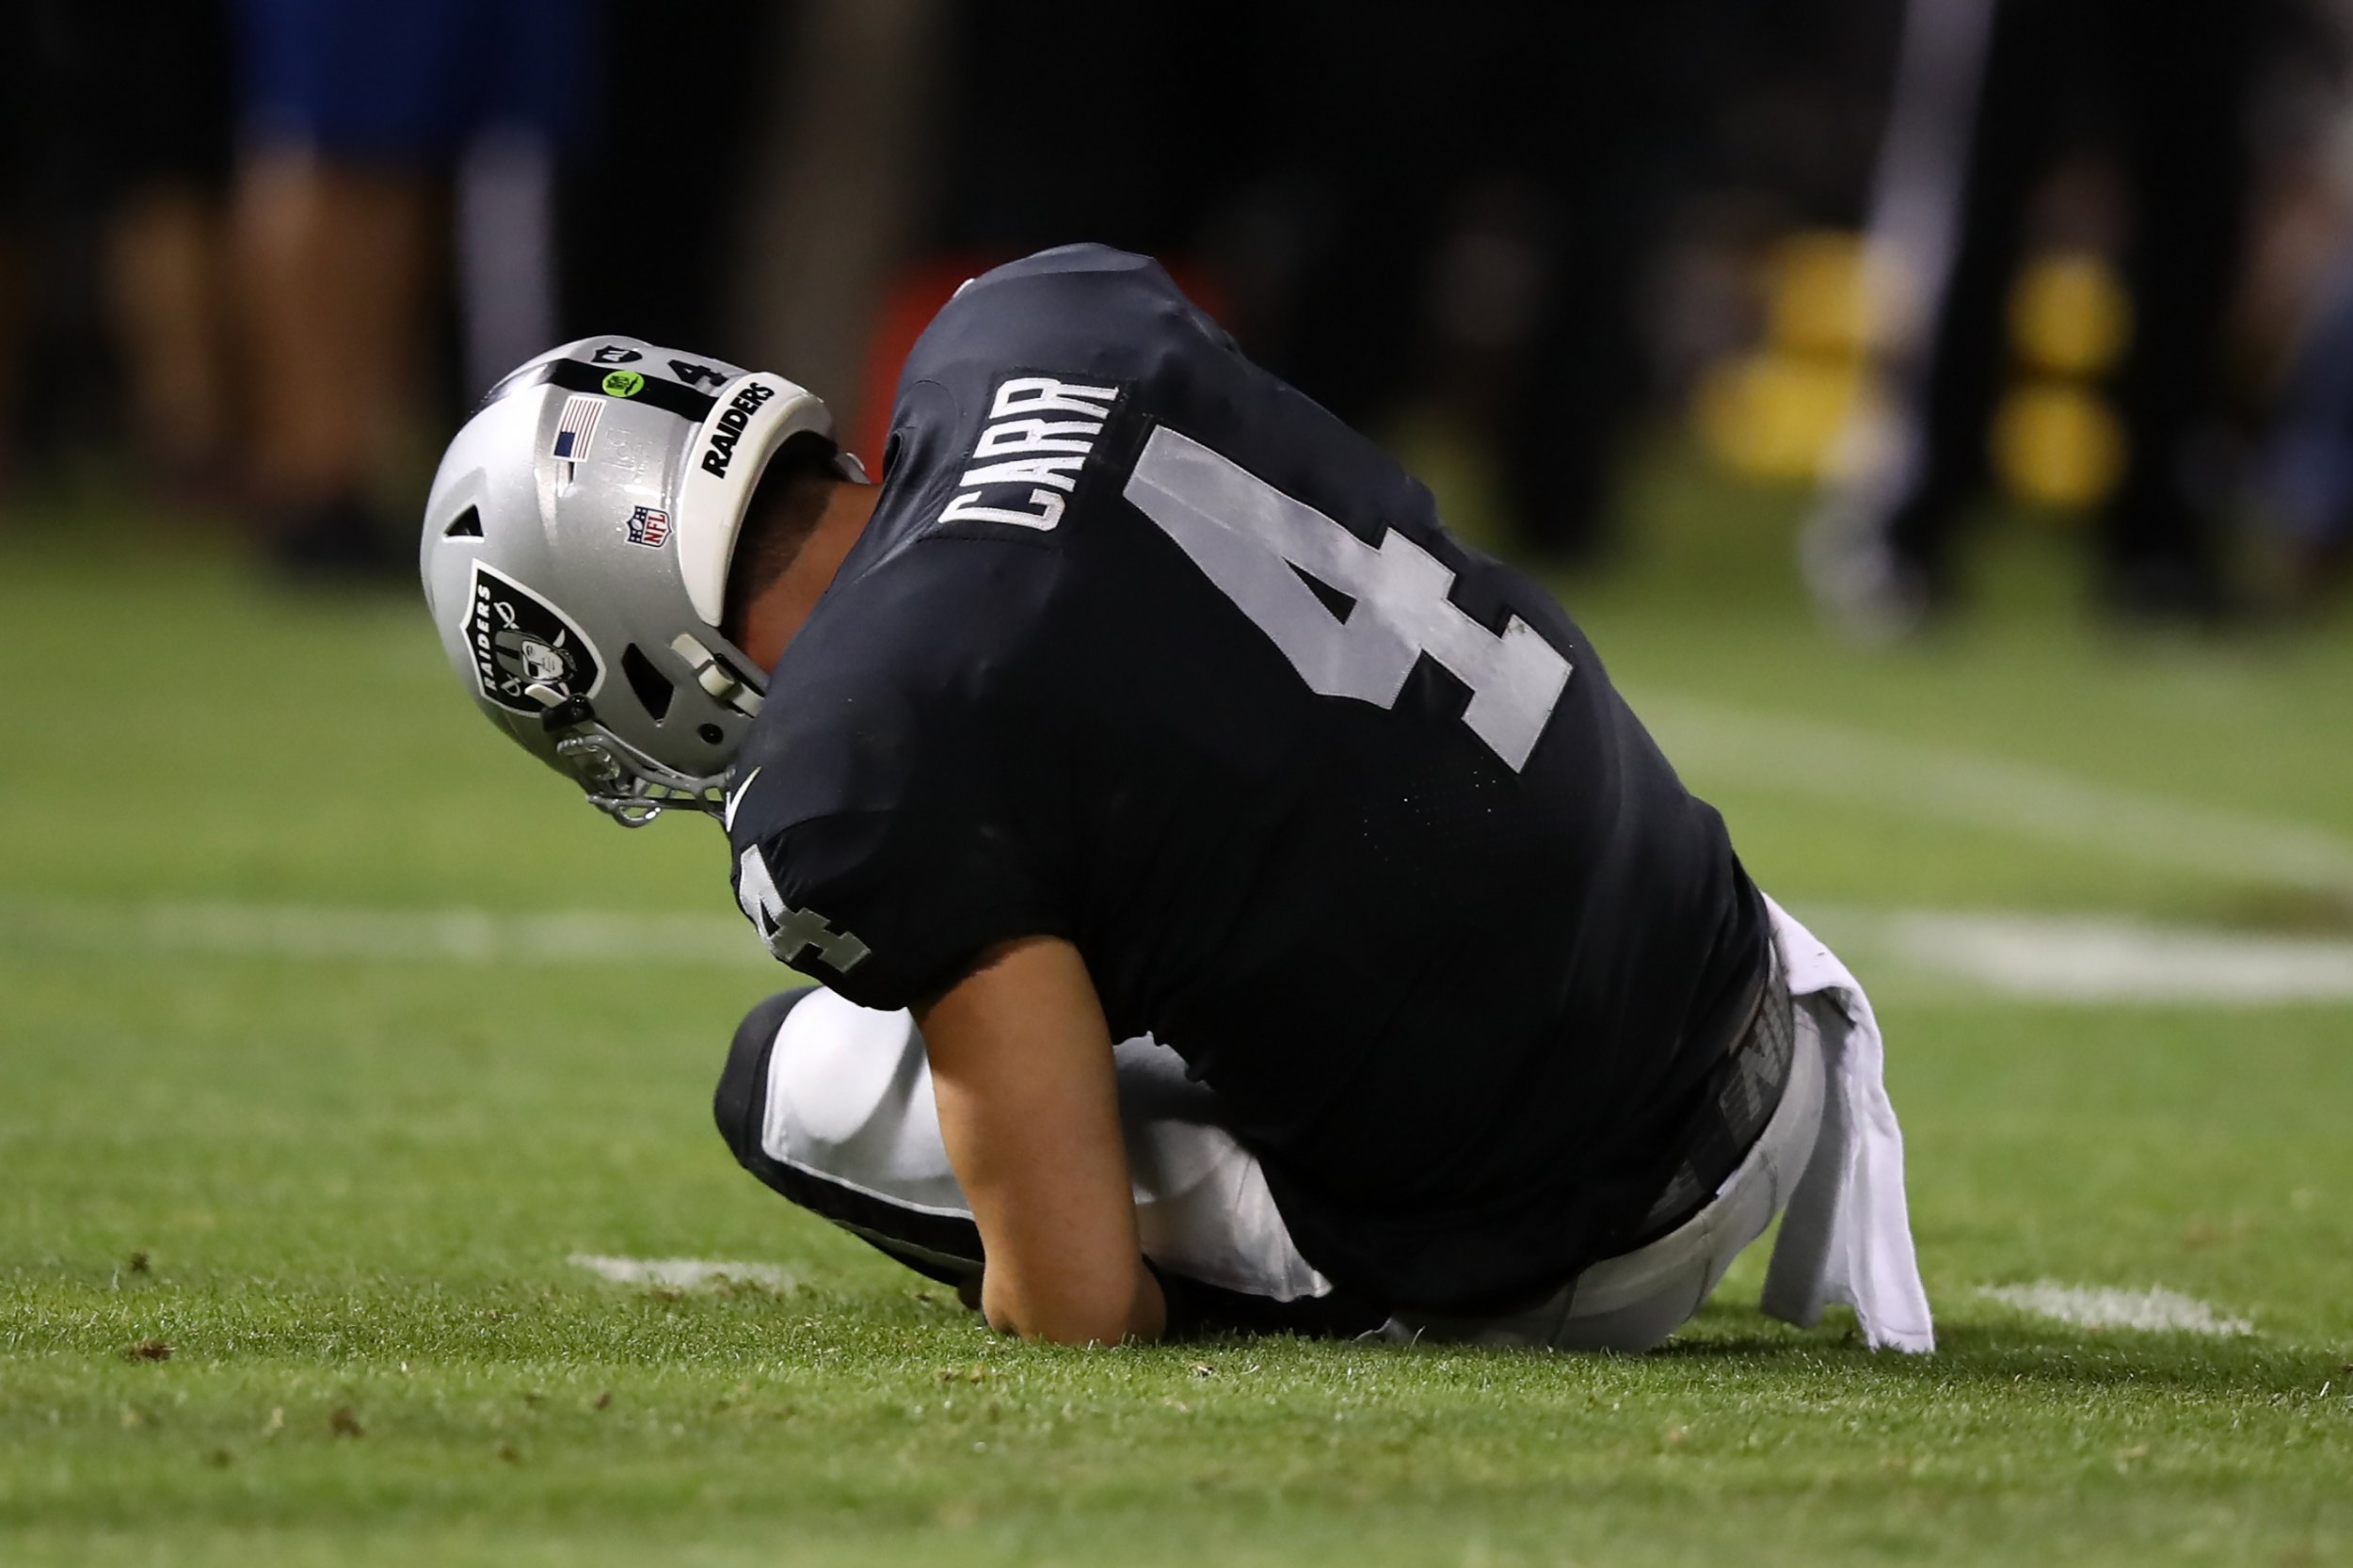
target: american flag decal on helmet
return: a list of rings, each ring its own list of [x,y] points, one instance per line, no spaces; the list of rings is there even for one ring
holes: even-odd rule
[[[604,403],[602,398],[585,395],[573,395],[568,398],[553,440],[552,456],[560,459],[578,461],[587,456]]]

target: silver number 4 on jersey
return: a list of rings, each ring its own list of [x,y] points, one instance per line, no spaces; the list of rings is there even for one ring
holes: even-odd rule
[[[1286,494],[1208,447],[1164,426],[1154,430],[1124,490],[1127,498],[1170,536],[1201,570],[1275,644],[1313,692],[1393,708],[1417,659],[1426,653],[1472,690],[1463,721],[1515,773],[1523,768],[1572,673],[1569,662],[1515,615],[1498,636],[1450,602],[1454,573],[1400,531],[1389,530],[1376,549],[1325,514]],[[1343,621],[1291,570],[1293,567],[1355,599],[1357,607]]]

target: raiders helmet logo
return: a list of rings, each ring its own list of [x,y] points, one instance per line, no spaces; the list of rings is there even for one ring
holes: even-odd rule
[[[552,605],[478,559],[473,564],[463,630],[484,696],[515,712],[536,715],[554,704],[532,694],[536,687],[561,699],[593,696],[600,683],[603,664],[584,633]]]

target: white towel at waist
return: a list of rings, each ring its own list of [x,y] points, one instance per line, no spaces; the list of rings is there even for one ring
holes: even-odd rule
[[[1852,975],[1828,948],[1769,898],[1774,932],[1802,1026],[1809,1020],[1819,1034],[1829,1070],[1819,1141],[1788,1203],[1769,1264],[1760,1304],[1768,1314],[1803,1327],[1813,1326],[1830,1302],[1853,1307],[1866,1345],[1924,1353],[1933,1350],[1932,1316],[1919,1274],[1908,1217],[1900,1128],[1884,1085],[1882,1040],[1869,1001]]]

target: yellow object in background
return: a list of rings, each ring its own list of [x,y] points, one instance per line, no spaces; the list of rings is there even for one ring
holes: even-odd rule
[[[1777,242],[1768,259],[1767,340],[1771,348],[1795,353],[1851,357],[1860,354],[1865,341],[1866,298],[1863,281],[1864,249],[1860,235],[1837,231],[1811,230],[1797,232]]]
[[[1738,473],[1770,482],[1818,483],[1831,476],[1833,456],[1866,384],[1865,345],[1868,335],[1865,246],[1859,235],[1831,231],[1799,231],[1777,242],[1764,264],[1765,324],[1758,347],[1711,365],[1697,382],[1691,413],[1697,436],[1715,457]],[[2009,332],[2018,376],[1999,402],[1987,438],[1995,475],[2012,498],[2040,506],[2077,512],[2098,505],[2119,480],[2125,455],[2121,426],[2091,382],[2112,367],[2130,341],[2130,301],[2113,267],[2095,254],[2070,252],[2038,255],[2022,266],[2009,301]]]
[[[1703,375],[1694,398],[1694,418],[1703,441],[1716,456],[1737,472],[1754,478],[1777,481],[1810,481],[1820,477],[1859,389],[1860,370],[1857,360],[1768,352],[1718,362]]]
[[[2103,258],[2085,253],[2057,253],[2034,259],[2020,274],[2010,299],[2009,326],[2013,353],[2027,368],[2052,376],[2091,377],[2104,374],[2115,363],[2129,338],[2131,311],[2128,296],[2117,274]]]
[[[2072,511],[2089,510],[2107,496],[2121,474],[2126,444],[2121,424],[2105,402],[2082,387],[2059,382],[2029,382],[2009,390],[1997,408],[1991,435],[1991,449],[1995,470],[2011,494],[2027,503]]]

